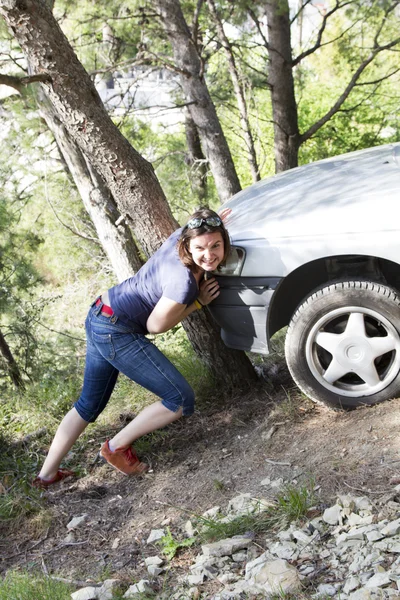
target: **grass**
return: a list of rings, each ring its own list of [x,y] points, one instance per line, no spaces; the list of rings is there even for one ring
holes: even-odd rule
[[[6,576],[0,583],[0,600],[70,600],[72,590],[70,586],[62,582],[57,581],[44,577],[36,577],[29,573],[13,572],[9,572]]]
[[[66,361],[62,374],[43,367],[43,372],[38,375],[38,381],[27,386],[25,391],[17,391],[10,387],[2,389],[2,401],[0,405],[0,487],[0,522],[28,516],[41,511],[43,507],[41,493],[30,485],[40,468],[59,422],[72,406],[80,392],[84,362],[82,356],[77,367],[74,361],[68,366]],[[88,471],[102,441],[120,429],[145,406],[158,399],[149,392],[121,375],[118,381],[109,405],[96,422],[87,429],[64,460],[62,465],[77,472],[78,476],[84,476]],[[206,369],[195,355],[186,338],[182,326],[170,333],[158,337],[157,344],[168,356],[195,389],[197,395],[205,397],[211,392],[213,383]],[[168,434],[164,429],[143,437],[136,445],[139,454],[145,455],[153,451]],[[23,445],[14,443],[25,436],[43,428],[48,431],[38,439],[34,439]]]
[[[37,458],[34,453],[28,453],[21,447],[13,447],[8,439],[3,433],[0,437],[0,480],[2,487],[2,492],[0,495],[0,521],[8,521],[20,517],[26,516],[41,509],[40,495],[39,491],[31,487],[30,482],[34,475],[37,464]]]
[[[206,541],[216,541],[222,539],[244,534],[250,532],[257,534],[261,534],[279,528],[287,527],[292,521],[300,520],[307,512],[315,502],[315,498],[313,490],[314,485],[312,481],[306,484],[298,487],[291,485],[285,486],[277,496],[275,502],[267,506],[259,504],[254,512],[238,516],[230,521],[226,522],[215,519],[209,519],[202,517],[197,517],[197,525],[201,530],[200,536]]]

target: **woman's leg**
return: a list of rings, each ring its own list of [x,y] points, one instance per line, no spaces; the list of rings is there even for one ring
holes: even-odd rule
[[[53,479],[56,475],[62,460],[75,442],[88,425],[88,422],[81,418],[75,408],[72,408],[63,419],[58,428],[44,463],[38,477],[44,480],[48,480]]]
[[[155,430],[163,427],[179,419],[182,415],[182,407],[176,413],[167,408],[159,401],[146,407],[125,427],[115,436],[109,442],[110,450],[128,446],[142,436]]]
[[[113,336],[113,345],[115,349],[115,358],[110,361],[118,370],[137,383],[160,397],[161,401],[156,402],[142,410],[137,417],[108,442],[103,445],[100,453],[108,462],[126,474],[130,474],[143,472],[140,465],[136,465],[129,450],[131,444],[143,435],[167,425],[178,419],[183,415],[191,415],[194,409],[194,392],[186,380],[171,362],[162,354],[160,350],[145,337],[134,335],[130,344],[123,337]],[[113,457],[113,451],[118,451],[118,457]]]
[[[93,341],[91,322],[96,310],[92,308],[86,321],[87,347],[83,387],[80,397],[73,408],[69,411],[60,424],[52,443],[47,457],[39,474],[39,479],[44,481],[53,479],[56,475],[62,460],[85,429],[89,423],[94,421],[105,407],[114,388],[118,375],[118,370],[109,363],[97,349]]]

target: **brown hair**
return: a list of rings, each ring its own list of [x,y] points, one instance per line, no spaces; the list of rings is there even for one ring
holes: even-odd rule
[[[187,228],[187,226],[184,226],[180,237],[177,244],[178,251],[181,262],[192,271],[196,271],[197,267],[193,260],[192,255],[189,250],[190,240],[202,234],[209,233],[220,232],[224,243],[224,254],[223,259],[217,269],[225,263],[229,254],[231,245],[228,232],[222,223],[220,226],[210,226],[203,222],[200,227],[192,229]],[[188,222],[192,219],[197,218],[205,219],[211,217],[216,217],[220,218],[217,213],[207,208],[201,208],[189,217]]]

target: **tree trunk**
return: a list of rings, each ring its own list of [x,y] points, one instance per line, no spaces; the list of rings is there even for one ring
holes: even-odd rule
[[[154,4],[157,8],[163,25],[173,50],[175,65],[180,74],[181,85],[187,101],[193,103],[188,106],[191,116],[199,132],[204,152],[209,162],[219,197],[222,203],[227,200],[241,189],[231,154],[218,117],[207,87],[202,70],[202,64],[178,0],[155,0]]]
[[[72,177],[96,231],[99,240],[110,261],[112,267],[119,281],[123,281],[138,271],[142,264],[139,253],[130,229],[118,210],[116,203],[109,190],[95,169],[86,160],[80,149],[71,139],[65,128],[56,115],[53,108],[48,105],[47,98],[40,101],[40,112],[54,136],[60,153],[65,162],[67,168]]]
[[[243,132],[247,150],[249,164],[252,177],[254,183],[260,180],[260,176],[255,147],[248,114],[244,90],[236,64],[235,57],[230,43],[225,33],[223,24],[216,8],[214,0],[207,0],[208,6],[216,25],[218,38],[225,52],[227,58],[229,71],[231,78],[235,94],[240,116],[241,125]]]
[[[70,136],[93,166],[102,176],[115,200],[121,213],[131,220],[135,236],[146,254],[150,256],[173,231],[178,225],[172,215],[165,197],[151,165],[126,140],[110,118],[89,76],[77,58],[52,13],[43,0],[0,0],[0,10],[34,71],[48,75],[51,81],[43,84],[47,95]],[[218,381],[228,387],[237,386],[249,377],[256,377],[246,354],[227,349],[216,332],[214,323],[208,320],[204,311],[196,311],[188,320],[189,338],[195,349],[200,349],[200,354]]]
[[[8,373],[15,387],[22,389],[25,387],[20,371],[11,351],[9,346],[6,341],[6,340],[1,331],[0,332],[0,352],[5,361],[7,368]]]
[[[258,379],[251,363],[243,351],[228,349],[223,343],[220,336],[220,329],[216,323],[212,318],[207,308],[194,312],[184,320],[182,324],[195,351],[201,359],[207,366],[215,379],[217,384],[222,387],[225,391],[231,391],[235,389],[242,389]],[[221,352],[221,342],[222,344],[223,352]]]
[[[207,189],[207,171],[206,160],[202,151],[200,138],[196,126],[188,111],[185,116],[185,129],[187,148],[187,163],[190,168],[189,174],[192,190],[196,195],[201,203],[205,200]]]
[[[300,141],[298,126],[298,117],[293,78],[289,11],[288,0],[269,0],[265,3],[268,27],[268,47],[269,61],[268,82],[271,87],[271,94],[274,128],[275,165],[277,173],[298,166],[298,152]]]

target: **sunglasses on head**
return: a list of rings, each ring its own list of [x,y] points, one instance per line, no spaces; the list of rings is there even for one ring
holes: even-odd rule
[[[186,228],[191,229],[195,229],[200,227],[204,223],[209,226],[213,227],[217,227],[222,225],[222,221],[219,217],[215,216],[216,217],[211,217],[203,218],[199,217],[190,219],[186,225]]]

